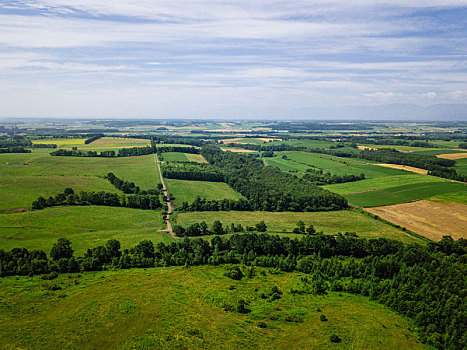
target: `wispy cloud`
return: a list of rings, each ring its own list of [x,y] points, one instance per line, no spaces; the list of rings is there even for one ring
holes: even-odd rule
[[[87,0],[8,0],[0,5],[0,115],[73,115],[78,111],[82,114],[112,116],[112,113],[147,116],[150,110],[153,116],[187,116],[193,113],[219,113],[219,107],[233,108],[233,102],[253,111],[279,110],[286,104],[293,108],[333,105],[390,103],[395,102],[423,104],[464,102],[466,98],[467,84],[467,1],[458,0],[412,1],[406,4],[399,1],[368,0],[344,1],[338,0],[289,2],[270,0],[228,2],[219,0],[182,1],[124,0],[103,1]],[[67,106],[75,106],[73,114]],[[57,103],[57,98],[67,103]]]

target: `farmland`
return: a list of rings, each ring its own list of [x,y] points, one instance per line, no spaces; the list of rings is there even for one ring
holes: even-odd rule
[[[225,183],[202,181],[167,179],[166,181],[171,193],[175,198],[175,203],[178,205],[185,201],[190,202],[196,199],[197,196],[209,200],[216,199],[214,200],[229,199],[239,199],[243,197]]]

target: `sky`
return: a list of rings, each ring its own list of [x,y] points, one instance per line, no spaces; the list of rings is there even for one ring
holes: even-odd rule
[[[456,105],[467,102],[467,0],[393,1],[368,0],[284,1],[243,0],[229,1],[205,0],[178,1],[134,0],[1,0],[0,5],[0,117],[117,118],[293,118],[296,111],[320,110],[369,108],[399,104],[427,107],[439,104]]]

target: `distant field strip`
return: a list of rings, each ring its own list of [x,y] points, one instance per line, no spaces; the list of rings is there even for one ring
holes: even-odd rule
[[[185,201],[190,203],[195,200],[197,196],[211,200],[234,199],[244,198],[241,195],[225,183],[216,182],[184,180],[170,179],[165,179],[166,183],[170,192],[175,198],[175,204],[178,205]]]
[[[392,164],[376,164],[379,166],[391,168],[395,169],[404,170],[410,172],[412,172],[418,174],[427,175],[428,173],[428,171],[427,170],[409,166],[404,165]]]
[[[382,190],[344,195],[350,203],[362,207],[372,207],[390,205],[408,202],[416,200],[424,199],[441,194],[453,192],[463,192],[467,191],[467,187],[464,183],[452,182],[428,182],[387,188]]]
[[[446,159],[456,160],[459,159],[463,159],[467,158],[467,152],[463,152],[461,153],[452,153],[442,154],[436,155],[436,157]]]
[[[366,210],[396,224],[407,228],[432,240],[439,240],[445,235],[451,235],[454,239],[467,238],[467,205],[458,203],[440,203],[422,200],[416,202],[371,208]]]
[[[412,174],[406,175],[399,175],[380,177],[353,182],[322,186],[324,188],[336,193],[342,194],[349,194],[372,190],[378,190],[385,189],[397,186],[434,182],[449,182],[449,180],[444,180],[433,176]]]
[[[162,154],[164,161],[170,161],[187,162],[189,161],[185,153],[177,152],[165,152]]]

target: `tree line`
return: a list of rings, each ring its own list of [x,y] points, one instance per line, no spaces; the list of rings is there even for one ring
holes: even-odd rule
[[[154,153],[151,146],[144,146],[146,147],[141,147],[121,148],[116,152],[112,150],[99,152],[95,151],[68,150],[60,149],[56,151],[50,153],[50,155],[55,156],[60,156],[83,157],[121,157],[138,156],[152,154]]]
[[[89,144],[105,136],[104,135],[103,133],[99,133],[94,135],[93,135],[84,141],[84,144]]]
[[[423,342],[441,349],[464,349],[467,345],[467,324],[464,319],[467,302],[465,297],[467,240],[463,239],[456,241],[446,235],[440,242],[430,242],[427,246],[413,245],[404,245],[400,242],[386,239],[358,239],[345,235],[306,235],[299,239],[263,234],[235,234],[231,236],[216,236],[210,242],[202,239],[184,239],[169,244],[159,243],[155,246],[151,241],[144,240],[132,248],[121,251],[118,240],[110,240],[104,245],[89,249],[83,256],[75,258],[71,243],[66,239],[59,239],[50,252],[50,258],[42,251],[15,248],[10,251],[0,250],[0,276],[45,274],[44,279],[56,278],[57,273],[141,267],[165,266],[237,264],[274,268],[283,271],[298,271],[305,274],[299,287],[289,290],[293,294],[325,294],[329,291],[344,292],[364,295],[412,319]]]
[[[345,198],[339,195],[323,189],[305,180],[284,172],[277,168],[264,165],[262,161],[253,157],[231,152],[224,152],[217,146],[206,146],[202,148],[201,153],[210,164],[222,170],[227,184],[247,198],[250,203],[252,210],[281,211],[312,211],[335,210],[348,208],[348,204]]]
[[[304,180],[311,182],[317,185],[321,185],[341,183],[352,182],[359,181],[365,179],[365,175],[362,173],[358,175],[351,174],[337,175],[332,175],[328,172],[325,172],[321,169],[317,170],[310,168],[306,170],[306,171],[303,177]]]
[[[209,164],[201,163],[186,162],[182,163],[178,163],[170,162],[169,164],[165,164],[162,168],[162,173],[165,178],[188,180],[208,181],[215,182],[225,182],[223,171],[220,169]]]
[[[0,148],[0,153],[31,153],[31,150],[28,150],[21,146],[16,146],[12,147]]]
[[[188,146],[166,146],[162,144],[163,145],[156,145],[156,149],[158,153],[171,152],[177,152],[193,154],[199,154],[200,152],[201,151],[197,148]]]
[[[224,226],[219,220],[215,220],[210,228],[205,221],[198,223],[192,224],[186,227],[179,225],[174,225],[173,230],[174,234],[179,237],[193,237],[207,235],[221,235],[229,233],[235,233],[248,231],[267,232],[267,226],[264,221],[264,220],[258,223],[253,226],[248,226],[245,228],[240,224],[235,225],[233,222],[230,226]]]
[[[105,177],[110,183],[120,190],[126,194],[137,194],[148,195],[146,194],[153,195],[160,195],[162,186],[161,183],[158,189],[154,189],[142,190],[133,182],[126,181],[119,178],[114,174],[110,171]]]
[[[118,207],[139,208],[137,209],[153,210],[161,208],[162,204],[158,195],[146,194],[121,195],[114,193],[102,191],[98,192],[91,192],[81,191],[77,194],[72,188],[66,188],[63,193],[60,193],[54,196],[50,196],[46,199],[41,196],[36,200],[32,202],[31,208],[38,210],[48,207],[59,206],[63,205],[76,206],[96,205]]]

